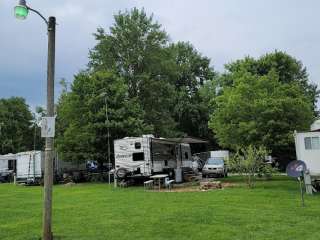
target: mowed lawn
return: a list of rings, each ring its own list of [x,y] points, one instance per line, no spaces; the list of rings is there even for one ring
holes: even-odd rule
[[[295,180],[284,177],[277,177],[271,181],[259,181],[255,189],[251,190],[243,186],[206,192],[187,192],[183,193],[165,192],[146,192],[140,187],[121,189],[114,189],[106,184],[79,184],[69,187],[61,185],[54,187],[54,206],[53,229],[56,239],[112,239],[119,240],[150,239],[154,240],[175,239],[233,239],[246,240],[250,239],[259,240],[301,239],[320,240],[320,195],[306,196],[306,207],[302,208],[300,204],[300,197],[298,189],[298,184]],[[0,239],[20,239],[27,240],[38,239],[41,235],[42,198],[42,187],[26,187],[7,184],[0,184]],[[234,182],[239,181],[239,177],[232,177],[227,180]]]

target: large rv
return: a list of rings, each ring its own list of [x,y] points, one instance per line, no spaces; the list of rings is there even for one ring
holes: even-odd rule
[[[116,172],[116,177],[123,178],[127,176],[147,178],[156,173],[166,173],[177,182],[182,182],[182,174],[184,170],[192,169],[192,160],[190,146],[189,144],[179,142],[168,139],[159,138],[155,138],[151,135],[144,135],[141,137],[128,137],[114,141],[114,148]]]
[[[320,180],[320,120],[319,120],[312,124],[309,132],[295,132],[294,136],[295,140],[296,152],[297,160],[301,160],[305,162],[307,169],[305,173],[305,177],[306,189],[307,193],[312,194],[312,191],[316,189],[312,187],[318,184]]]

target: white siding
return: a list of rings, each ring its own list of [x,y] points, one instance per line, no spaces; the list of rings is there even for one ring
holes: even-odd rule
[[[42,176],[41,165],[41,154],[40,150],[35,152],[29,152],[21,153],[17,154],[17,179],[36,178],[38,178]]]
[[[320,137],[320,132],[308,132],[304,133],[297,133],[295,134],[295,138],[296,150],[297,160],[301,160],[305,162],[307,166],[307,169],[310,171],[311,175],[314,174],[319,174],[320,172],[320,149],[306,149],[305,142],[305,138],[314,137]]]
[[[148,137],[143,137],[138,138],[127,138],[119,140],[115,140],[114,142],[115,164],[116,168],[118,166],[122,168],[125,168],[131,171],[134,171],[138,169],[136,168],[140,168],[141,173],[145,175],[150,175],[151,173],[150,149],[150,142]],[[138,161],[133,161],[133,154],[136,153],[140,153],[143,152],[144,154],[144,160]],[[141,148],[137,149],[135,146],[136,142],[141,144]]]
[[[4,160],[0,159],[0,174],[2,172],[6,172],[8,169],[8,160]]]

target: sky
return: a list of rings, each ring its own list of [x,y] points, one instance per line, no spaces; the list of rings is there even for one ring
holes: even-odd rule
[[[86,67],[89,51],[95,44],[93,34],[99,26],[108,29],[114,22],[112,16],[120,11],[129,10],[134,7],[143,8],[149,14],[153,14],[155,20],[159,22],[169,35],[172,42],[183,41],[189,41],[204,55],[212,59],[211,63],[216,71],[224,72],[224,64],[247,56],[258,57],[266,53],[276,50],[284,51],[302,61],[307,68],[311,81],[320,86],[320,39],[319,20],[320,0],[303,1],[299,0],[187,0],[56,0],[26,0],[29,6],[40,11],[45,16],[56,16],[57,20],[56,61],[56,73],[55,77],[56,97],[60,94],[59,82],[61,78],[65,78],[67,82],[72,82],[73,76]],[[15,19],[13,15],[13,8],[18,0],[0,0],[0,98],[15,96],[24,97],[31,108],[46,104],[46,73],[47,51],[47,36],[45,23],[36,14],[30,14],[28,18],[23,21]]]

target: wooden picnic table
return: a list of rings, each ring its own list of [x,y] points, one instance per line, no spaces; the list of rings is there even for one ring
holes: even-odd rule
[[[158,188],[160,192],[161,186],[161,180],[163,180],[167,177],[169,176],[166,174],[157,174],[149,177],[152,179],[153,179],[158,182]]]

